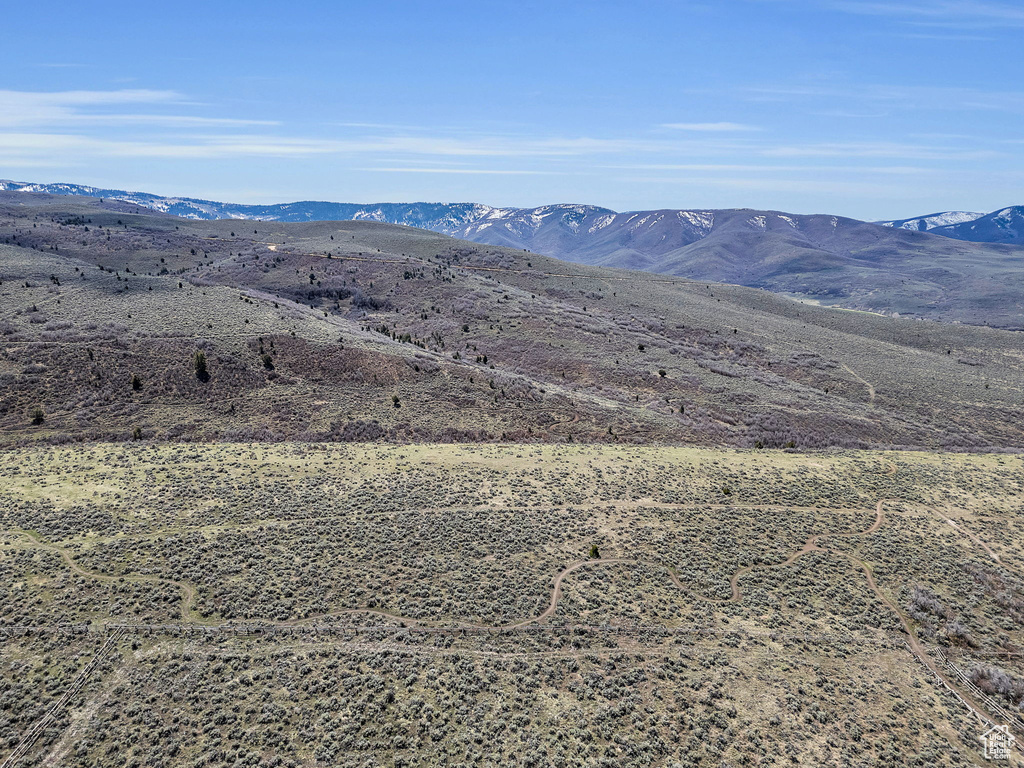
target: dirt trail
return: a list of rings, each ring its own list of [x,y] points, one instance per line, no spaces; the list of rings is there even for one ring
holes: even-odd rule
[[[675,586],[698,600],[719,604],[739,602],[743,596],[738,580],[755,570],[787,567],[808,553],[817,551],[844,557],[861,569],[871,590],[880,602],[893,612],[903,628],[908,648],[929,671],[959,697],[964,704],[983,722],[993,722],[971,692],[964,692],[936,663],[917,639],[910,621],[897,605],[882,592],[869,565],[855,554],[831,549],[821,544],[821,540],[827,538],[849,538],[867,536],[879,531],[883,522],[883,504],[889,499],[881,499],[876,503],[874,520],[864,531],[844,532],[827,531],[809,536],[803,546],[784,561],[774,564],[743,566],[730,577],[731,594],[729,598],[709,598],[695,593],[681,582],[674,570],[664,564],[632,558],[597,558],[575,562],[562,569],[554,579],[548,606],[537,616],[500,626],[466,623],[460,626],[484,629],[517,629],[542,622],[552,617],[558,609],[565,579],[584,568],[612,564],[637,565],[664,569]],[[353,608],[339,610],[295,620],[262,622],[272,626],[293,626],[332,615],[369,614],[399,621],[410,626],[429,626],[437,622],[421,621],[381,610],[366,608]],[[120,578],[91,572],[80,567],[63,548],[42,543],[33,533],[18,530],[10,532],[29,538],[32,547],[57,552],[73,571],[85,577],[105,581],[114,581]],[[181,617],[185,622],[191,618],[195,602],[195,588],[184,583],[152,576],[125,576],[126,580],[172,584],[182,591]],[[998,561],[998,556],[975,537],[971,537]]]
[[[917,639],[909,620],[894,602],[889,599],[880,589],[868,564],[853,554],[829,549],[819,546],[820,539],[828,537],[840,537],[847,538],[865,536],[875,533],[880,529],[883,521],[883,503],[888,500],[881,499],[877,502],[875,519],[869,527],[860,532],[826,532],[809,537],[802,548],[781,563],[768,565],[746,566],[738,570],[730,579],[732,594],[730,598],[720,599],[703,597],[695,594],[683,584],[673,570],[667,566],[629,558],[601,558],[574,563],[561,571],[555,579],[549,606],[537,617],[509,625],[508,628],[522,627],[545,620],[554,614],[557,609],[564,580],[571,574],[589,565],[616,563],[665,567],[673,583],[683,591],[707,602],[718,603],[737,602],[743,597],[738,582],[740,578],[756,569],[787,567],[809,552],[820,551],[845,557],[859,567],[865,575],[869,587],[881,603],[893,612],[904,629],[907,645],[921,663],[961,699],[964,704],[983,722],[994,722],[985,712],[985,708],[968,692],[961,690],[947,674],[943,672]]]
[[[755,570],[787,567],[803,556],[813,551],[828,551],[817,545],[820,539],[827,536],[840,537],[854,537],[867,535],[877,532],[881,526],[883,515],[883,500],[879,500],[876,505],[876,514],[874,522],[864,531],[856,532],[829,532],[816,534],[808,538],[801,548],[781,563],[744,566],[737,570],[730,578],[731,594],[730,598],[712,598],[698,594],[682,583],[673,569],[663,564],[631,558],[600,558],[576,562],[561,571],[555,579],[549,607],[539,616],[508,626],[517,627],[538,622],[550,617],[556,610],[561,594],[562,583],[567,576],[585,566],[610,563],[621,563],[665,569],[675,586],[699,600],[706,602],[719,603],[739,602],[742,598],[742,593],[738,583],[739,579]]]
[[[81,567],[64,548],[42,542],[36,535],[28,531],[20,530],[10,530],[6,532],[22,536],[28,539],[30,543],[28,547],[35,549],[41,549],[59,554],[67,566],[75,573],[86,578],[106,582],[115,582],[121,580],[135,582],[173,585],[182,592],[181,615],[182,620],[187,621],[191,620],[195,609],[196,591],[194,587],[186,583],[154,576],[136,575],[114,576],[99,573],[87,570]]]
[[[646,564],[641,561],[627,558],[596,558],[577,562],[563,569],[555,578],[552,590],[549,606],[538,616],[515,623],[509,624],[504,627],[510,629],[517,628],[540,622],[552,616],[557,609],[561,596],[562,583],[570,574],[587,566],[601,564],[613,563]]]
[[[842,368],[843,368],[867,388],[869,397],[869,403],[874,405],[876,394],[874,386],[868,381],[862,377],[847,365],[842,364]]]
[[[963,522],[957,524],[953,519],[944,517],[939,511],[933,509],[932,511],[941,519],[957,531],[971,540],[977,545],[986,551],[993,561],[1002,565],[1002,561],[997,553],[979,537],[964,526]]]

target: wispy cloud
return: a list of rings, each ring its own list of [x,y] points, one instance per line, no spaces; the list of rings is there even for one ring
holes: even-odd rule
[[[276,121],[210,117],[162,113],[142,114],[134,112],[125,114],[109,109],[127,106],[184,106],[189,102],[177,91],[137,89],[123,89],[110,91],[89,91],[33,92],[0,90],[0,128],[22,128],[49,127],[70,128],[101,124],[106,125],[147,125],[169,127],[233,127],[263,125],[277,125]]]
[[[740,170],[757,174],[766,167],[760,163],[729,163],[733,157],[803,159],[810,170],[816,160],[831,158],[873,158],[902,161],[899,167],[905,170],[907,161],[969,161],[999,157],[999,152],[963,141],[782,143],[744,139],[700,141],[658,140],[580,137],[492,136],[405,136],[369,135],[341,139],[286,136],[248,132],[184,132],[115,139],[76,132],[34,131],[0,131],[0,163],[23,164],[32,160],[48,164],[62,156],[72,164],[87,158],[211,159],[244,157],[311,158],[332,156],[360,161],[360,169],[384,173],[541,175],[557,172],[549,167],[535,167],[539,163],[558,163],[558,173],[568,172],[583,158],[592,163],[607,157],[606,163],[629,159],[628,167],[674,170],[706,171]],[[180,124],[185,127],[208,126],[202,119],[197,123],[187,119]],[[479,167],[477,162],[484,158],[497,161],[497,166]],[[225,129],[245,123],[213,123]],[[656,163],[641,163],[644,158],[658,158]],[[366,164],[369,159],[381,165]]]
[[[490,175],[556,175],[555,171],[523,170],[496,169],[450,168],[399,167],[398,167],[355,168],[356,171],[391,173],[422,173],[445,174]]]
[[[130,104],[152,104],[173,102],[181,99],[177,92],[135,89],[131,89],[112,91],[29,92],[5,90],[0,91],[0,127],[28,127],[54,125],[70,122],[90,113],[82,111],[91,108]]]
[[[378,184],[387,190],[396,179],[407,188],[485,187],[489,176],[499,188],[528,187],[530,176],[546,179],[538,188],[590,184],[588,177],[613,176],[615,184],[661,187],[668,198],[683,189],[826,195],[881,199],[898,187],[906,195],[924,179],[939,184],[952,171],[960,177],[1017,156],[1012,134],[1001,142],[960,135],[901,135],[890,140],[870,141],[869,119],[841,121],[859,128],[802,140],[801,133],[783,134],[741,122],[649,122],[645,131],[559,134],[512,123],[469,126],[405,125],[356,120],[298,127],[272,113],[249,120],[196,103],[185,94],[171,90],[124,89],[48,93],[0,91],[0,168],[34,169],[62,169],[73,180],[78,168],[122,168],[201,167],[216,161],[256,168],[275,165],[293,170],[329,168],[333,174],[350,174],[363,189]],[[733,98],[782,98],[809,112],[822,105],[850,104],[852,110],[868,114],[928,104],[956,110],[968,104],[1024,111],[1024,93],[981,93],[960,87],[842,86],[824,81],[804,85],[735,89]]]
[[[812,6],[816,9],[823,8],[858,15],[884,17],[909,26],[963,29],[989,29],[994,30],[1024,26],[1024,8],[1017,2],[1000,2],[996,0],[747,0],[754,3],[783,5]]]
[[[875,0],[833,0],[832,6],[843,11],[858,14],[890,17],[912,23],[935,26],[951,26],[977,28],[1024,27],[1024,9],[1020,5],[980,0],[933,0],[914,2],[882,2]]]
[[[817,101],[841,102],[851,115],[867,117],[880,116],[875,111],[883,108],[887,112],[899,110],[908,112],[926,110],[941,112],[971,110],[1018,113],[1024,112],[1024,91],[1002,90],[985,90],[979,87],[929,85],[907,85],[887,83],[857,83],[836,82],[808,84],[780,84],[745,86],[737,90],[741,97],[753,102],[813,103]]]
[[[823,157],[868,158],[889,158],[911,160],[955,161],[971,161],[998,157],[999,153],[995,151],[957,148],[888,142],[836,142],[766,147],[760,151],[761,156],[772,157],[814,158]]]
[[[745,176],[709,175],[705,176],[655,177],[649,176],[624,177],[623,182],[656,186],[662,185],[678,188],[690,188],[701,191],[712,188],[731,190],[767,192],[774,195],[783,192],[804,193],[808,191],[830,195],[844,195],[884,199],[903,197],[907,190],[891,185],[888,181],[884,183],[867,181],[825,180],[815,180],[784,178],[753,178]]]
[[[769,165],[747,164],[688,164],[654,163],[605,166],[609,168],[627,170],[706,172],[761,174],[765,173],[785,173],[799,175],[829,173],[846,173],[856,175],[916,175],[934,173],[934,169],[912,166],[861,166],[839,165]]]
[[[667,123],[660,126],[662,128],[682,131],[705,132],[743,132],[758,131],[763,130],[758,127],[732,122],[703,122],[701,123]]]
[[[558,159],[621,153],[665,151],[673,147],[670,143],[588,138],[482,136],[469,138],[446,137],[368,136],[350,139],[327,139],[250,134],[182,134],[161,140],[117,140],[65,133],[41,132],[0,132],[0,158],[11,153],[44,155],[48,153],[72,152],[102,157],[205,158],[248,156],[284,157],[307,157],[327,155],[369,156],[432,158],[459,158]]]
[[[995,39],[993,36],[977,34],[960,34],[953,32],[944,33],[938,32],[927,33],[921,32],[910,32],[904,31],[895,34],[903,39],[920,40],[929,40],[955,42],[988,42]]]

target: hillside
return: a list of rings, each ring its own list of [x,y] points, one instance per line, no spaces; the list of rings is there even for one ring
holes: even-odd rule
[[[843,217],[746,210],[696,211],[652,211],[618,214],[565,205],[559,211],[542,209],[541,215],[524,214],[468,227],[459,235],[475,241],[524,248],[583,263],[626,268],[760,288],[840,307],[1019,329],[1024,328],[1024,248],[961,242],[930,234],[880,226]]]
[[[763,447],[878,446],[976,447],[1024,445],[1021,404],[1024,336],[994,329],[904,320],[798,304],[764,291],[563,262],[520,250],[473,244],[426,231],[372,222],[265,223],[183,220],[120,202],[8,193],[0,200],[0,379],[4,389],[0,426],[6,442],[96,439],[252,439],[569,442],[672,442]],[[205,355],[206,371],[195,369],[195,353]]]
[[[7,192],[0,200],[0,694],[6,728],[0,759],[20,765],[484,766],[985,765],[977,737],[996,722],[1024,728],[1022,457],[837,449],[889,446],[964,449],[1024,446],[1024,335],[1006,330],[909,320],[801,304],[761,290],[559,261],[518,249],[478,244],[419,229],[374,222],[293,223],[181,219],[121,201]]]
[[[757,210],[664,210],[621,213],[590,205],[552,205],[529,209],[498,208],[476,203],[385,203],[365,205],[308,201],[273,205],[242,205],[63,184],[0,183],[0,189],[119,200],[195,220],[232,219],[291,222],[338,220],[378,221],[417,227],[480,243],[522,249],[575,262],[755,287],[832,306],[1024,330],[1024,246],[1019,245],[1020,210],[1013,208],[987,215],[948,213],[875,224],[829,215],[801,215]]]

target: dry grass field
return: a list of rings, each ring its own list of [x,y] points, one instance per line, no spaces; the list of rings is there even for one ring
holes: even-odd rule
[[[17,753],[21,765],[198,765],[295,766],[532,765],[579,766],[984,765],[978,737],[992,720],[1024,733],[1024,460],[1019,456],[860,451],[806,454],[759,450],[597,445],[133,444],[9,448],[0,456],[0,760]]]

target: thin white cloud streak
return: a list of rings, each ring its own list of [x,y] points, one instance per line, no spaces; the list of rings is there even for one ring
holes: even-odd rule
[[[927,160],[948,161],[993,159],[1000,156],[998,152],[987,150],[975,150],[953,149],[945,147],[930,147],[915,144],[877,143],[868,143],[827,143],[770,147],[760,150],[759,154],[768,157],[849,157],[872,158],[895,158],[913,160]]]
[[[474,175],[563,175],[556,172],[550,171],[520,170],[474,169],[406,167],[398,168],[391,167],[385,168],[371,168],[357,168],[352,170],[364,172],[403,173],[461,174]]]
[[[0,150],[41,152],[73,150],[108,156],[207,158],[244,155],[291,156],[383,154],[395,156],[408,155],[431,157],[569,158],[621,153],[676,153],[683,151],[736,148],[729,145],[586,138],[527,138],[489,137],[458,139],[446,137],[368,137],[357,139],[317,139],[244,134],[228,135],[192,135],[176,137],[176,141],[116,141],[73,134],[49,133],[0,132]]]
[[[805,174],[828,173],[871,174],[904,175],[910,176],[935,173],[935,169],[903,166],[837,166],[815,165],[802,166],[784,165],[707,164],[662,164],[638,164],[601,166],[606,168],[618,170],[639,170],[672,172],[679,171],[709,172],[778,173]]]
[[[1024,26],[1024,9],[1003,3],[983,2],[976,0],[953,0],[921,2],[879,2],[875,0],[837,0],[831,4],[835,9],[855,14],[892,17],[923,25],[987,28]]]
[[[868,84],[837,83],[816,85],[779,85],[746,87],[738,90],[740,95],[753,102],[767,103],[841,99],[847,109],[854,104],[870,104],[876,109],[883,106],[888,110],[915,111],[925,109],[944,112],[971,110],[1001,111],[1016,113],[1024,112],[1024,92],[984,90],[972,87]]]
[[[84,90],[49,92],[39,92],[0,90],[0,105],[4,108],[30,107],[34,105],[57,106],[89,106],[134,103],[156,103],[182,101],[183,97],[177,91],[144,89],[122,89],[114,91],[88,91]]]
[[[142,89],[125,89],[113,91],[87,91],[33,92],[0,90],[0,128],[67,127],[88,127],[94,125],[148,125],[166,127],[206,127],[210,128],[223,127],[268,126],[279,125],[278,121],[160,114],[118,114],[92,110],[128,105],[181,105],[185,100],[179,92]]]
[[[685,186],[697,189],[706,188],[721,188],[735,190],[799,193],[814,192],[834,196],[852,196],[876,199],[902,197],[906,190],[887,184],[880,184],[868,182],[854,182],[839,180],[820,181],[808,180],[747,178],[743,177],[702,176],[698,177],[629,177],[621,179],[623,183],[670,186],[674,187]]]
[[[200,128],[207,127],[238,127],[277,126],[281,125],[280,121],[270,120],[259,120],[228,118],[215,118],[181,115],[133,114],[113,114],[109,115],[76,115],[74,119],[84,125],[99,124],[124,125],[148,125],[164,127]]]
[[[131,104],[151,104],[177,101],[181,98],[176,92],[139,89],[106,91],[29,92],[0,90],[0,127],[27,127],[51,125],[71,122],[81,117],[81,108]]]
[[[764,130],[758,127],[732,122],[709,122],[705,123],[667,123],[660,126],[662,128],[682,131],[705,132],[754,132]]]
[[[900,21],[909,26],[963,29],[1004,29],[1024,26],[1024,10],[1017,4],[987,0],[752,0],[752,2],[812,6],[855,15],[883,17]]]
[[[47,93],[0,91],[0,164],[20,168],[80,167],[90,162],[108,163],[120,160],[230,160],[240,158],[279,158],[300,161],[320,158],[359,163],[355,170],[366,173],[501,176],[542,176],[557,173],[585,174],[599,159],[622,170],[708,175],[720,179],[743,173],[751,184],[761,183],[766,172],[801,177],[825,172],[863,178],[864,174],[910,175],[928,172],[907,166],[915,161],[950,162],[987,160],[1006,155],[971,145],[944,146],[939,142],[830,142],[781,144],[762,139],[755,127],[732,122],[664,123],[659,128],[681,132],[677,138],[653,131],[641,137],[543,136],[449,132],[367,131],[367,135],[335,138],[270,135],[242,129],[278,125],[276,121],[181,115],[109,114],[102,111],[127,105],[181,105],[187,102],[180,92],[168,90],[126,89],[110,91],[70,91]],[[830,158],[896,160],[894,167],[867,169],[815,164]],[[897,100],[907,88],[874,88],[872,97]],[[100,129],[110,126],[136,129],[119,141]],[[728,162],[738,159],[778,158],[763,164]],[[962,96],[966,89],[934,89],[933,98],[954,91]],[[810,88],[799,93],[817,95],[829,89]],[[1016,95],[1024,106],[1024,94]]]
[[[947,41],[952,42],[989,42],[995,39],[994,37],[982,35],[957,34],[952,32],[943,34],[941,33],[931,33],[893,32],[892,35],[901,39],[922,40]]]
[[[192,135],[169,141],[113,140],[57,133],[0,132],[0,157],[9,162],[30,160],[51,161],[60,156],[77,161],[87,156],[101,158],[217,159],[248,156],[253,157],[308,158],[322,156],[378,157],[385,162],[396,159],[409,173],[459,172],[447,164],[438,169],[412,167],[418,162],[428,160],[439,161],[488,157],[515,160],[565,160],[605,156],[656,156],[688,159],[739,154],[772,158],[871,158],[940,161],[976,161],[1003,156],[997,151],[912,143],[872,142],[840,142],[784,145],[720,142],[711,144],[580,138],[515,139],[497,137],[463,140],[444,137],[371,137],[349,140],[315,139],[252,135]],[[758,172],[758,164],[698,163],[656,163],[664,169],[697,170],[737,165],[746,172]]]

